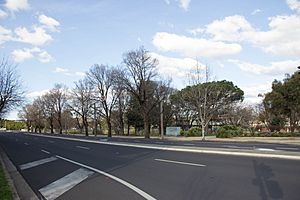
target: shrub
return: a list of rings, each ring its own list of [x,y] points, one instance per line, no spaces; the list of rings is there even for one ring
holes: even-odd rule
[[[190,137],[201,136],[201,131],[202,129],[198,127],[193,127],[188,130],[181,130],[180,133],[181,136]]]
[[[227,138],[239,136],[243,134],[243,131],[241,127],[233,125],[225,125],[221,127],[217,130],[217,132],[216,137],[219,138]]]

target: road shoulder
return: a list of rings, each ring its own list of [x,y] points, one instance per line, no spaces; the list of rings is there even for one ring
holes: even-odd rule
[[[8,183],[11,188],[13,194],[13,198],[16,200],[24,199],[29,200],[38,200],[38,198],[29,186],[21,175],[17,170],[13,163],[10,160],[6,154],[1,146],[0,147],[0,159],[3,166],[4,171],[7,178]]]

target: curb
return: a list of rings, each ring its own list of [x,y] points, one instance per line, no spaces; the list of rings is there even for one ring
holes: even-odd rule
[[[32,190],[13,164],[4,151],[0,145],[0,160],[3,165],[5,175],[6,175],[8,183],[12,191],[14,200],[23,200],[21,199],[28,200],[39,200],[35,193]]]

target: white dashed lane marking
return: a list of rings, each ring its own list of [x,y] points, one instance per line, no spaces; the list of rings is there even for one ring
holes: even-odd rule
[[[38,190],[47,200],[53,200],[72,188],[87,178],[95,172],[82,168],[79,169],[59,179],[44,187]]]
[[[274,149],[264,148],[258,148],[255,150],[264,151],[276,151]]]
[[[41,151],[45,153],[49,154],[51,153],[47,151],[42,149]]]
[[[75,146],[78,148],[89,150],[90,148],[82,146]]]
[[[47,158],[35,161],[20,165],[19,168],[22,170],[28,169],[34,167],[38,166],[42,164],[43,164],[57,160],[57,158],[55,157],[51,157]]]
[[[154,159],[155,161],[164,162],[176,164],[188,165],[193,166],[201,167],[205,167],[206,165],[194,163],[185,162],[177,161],[170,160],[160,159]]]

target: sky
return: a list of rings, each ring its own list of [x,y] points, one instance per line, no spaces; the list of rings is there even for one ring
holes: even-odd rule
[[[257,95],[270,91],[273,79],[282,80],[286,73],[294,73],[300,64],[300,1],[296,0],[209,0],[128,0],[124,1],[116,0],[0,0],[0,57],[7,57],[18,66],[18,70],[21,77],[28,101],[46,92],[53,87],[55,83],[62,83],[71,88],[74,86],[74,82],[84,78],[85,74],[93,64],[106,64],[110,66],[121,66],[124,53],[143,46],[151,56],[159,61],[158,70],[161,76],[172,78],[172,86],[179,89],[185,87],[189,82],[187,76],[193,66],[209,66],[212,76],[214,80],[227,80],[231,81],[245,92],[245,103],[254,104],[263,100]],[[15,119],[18,111],[14,111],[8,115],[8,119]]]

